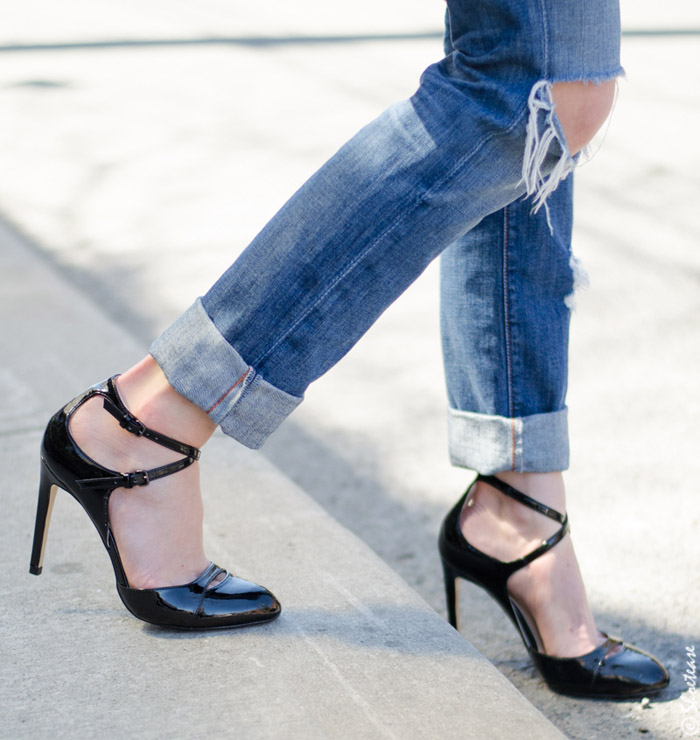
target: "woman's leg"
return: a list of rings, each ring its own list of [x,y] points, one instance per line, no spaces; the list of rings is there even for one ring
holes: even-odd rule
[[[204,551],[202,531],[203,507],[199,484],[199,463],[195,463],[174,475],[151,481],[148,486],[116,489],[109,498],[109,518],[129,584],[134,588],[154,588],[189,583],[201,574],[209,563]],[[148,427],[199,449],[209,438],[216,427],[204,412],[172,389],[156,362],[150,356],[117,378],[118,391],[129,411]],[[97,397],[86,402],[71,420],[70,429],[77,444],[87,455],[109,469],[121,471],[148,470],[173,462],[183,456],[123,430],[116,419],[104,411],[102,398]]]
[[[386,308],[415,279],[435,256],[487,216],[524,194],[523,163],[526,147],[531,143],[530,164],[542,176],[534,186],[548,190],[548,171],[566,169],[571,163],[552,105],[541,60],[519,60],[524,50],[516,45],[515,59],[498,60],[505,53],[499,41],[495,60],[489,46],[481,67],[470,54],[458,50],[425,72],[415,96],[393,107],[361,131],[326,164],[288,202],[210,291],[157,340],[151,351],[173,386],[207,413],[228,434],[250,447],[258,447],[300,401],[307,386],[337,362]],[[582,89],[604,98],[608,88],[592,85]],[[482,25],[504,21],[497,17],[477,17]],[[530,49],[532,41],[522,39],[524,49]],[[488,5],[509,7],[506,0]],[[506,82],[498,78],[505,66]],[[536,131],[526,134],[528,123]]]
[[[556,546],[508,578],[508,593],[530,618],[542,643],[540,650],[549,655],[560,657],[584,656],[605,641],[595,624],[569,533]],[[509,498],[482,482],[477,482],[475,494],[463,511],[461,526],[464,536],[475,548],[502,561],[509,562],[529,554],[559,529],[559,524]],[[560,472],[538,473],[515,473],[507,471],[498,473],[497,477],[542,504],[560,512],[566,512],[566,498],[563,478]]]
[[[165,376],[159,376],[160,399],[150,404],[152,411],[176,391],[229,434],[250,447],[258,447],[300,401],[307,385],[338,361],[382,312],[410,284],[436,255],[488,215],[520,197],[529,188],[544,195],[571,164],[564,137],[567,133],[553,114],[552,83],[574,79],[610,79],[619,74],[614,7],[606,0],[607,16],[596,13],[596,24],[612,25],[605,53],[596,53],[595,65],[563,69],[561,62],[569,57],[551,53],[562,41],[552,37],[552,29],[587,20],[576,1],[565,2],[571,17],[560,18],[561,0],[485,0],[477,4],[457,0],[449,3],[456,51],[425,72],[415,96],[393,107],[362,130],[292,197],[215,286],[153,344],[152,354]],[[120,386],[126,395],[136,371],[127,373]],[[590,26],[572,30],[577,43]],[[603,90],[593,86],[581,96],[588,98]],[[182,425],[169,417],[178,434],[182,435]],[[156,373],[148,360],[141,368]]]
[[[544,212],[532,215],[530,203],[520,200],[493,214],[444,252],[441,259],[441,323],[449,408],[449,441],[452,463],[487,474],[495,474],[515,488],[558,511],[566,511],[565,491],[561,471],[567,469],[569,460],[566,396],[569,317],[575,282],[570,249],[572,218],[572,178],[565,180],[549,200],[551,233]],[[586,654],[602,642],[591,614],[570,538],[566,538],[552,550],[509,578],[509,592],[531,614],[548,654],[563,657]],[[527,554],[555,532],[559,525],[480,482],[463,515],[462,531],[471,544],[499,560],[510,561]]]
[[[568,423],[565,402],[567,388],[569,320],[575,286],[575,265],[570,248],[573,212],[573,177],[568,177],[551,195],[548,202],[549,213],[533,213],[530,201],[521,199],[488,216],[441,255],[441,331],[448,399],[448,440],[452,464],[487,474],[496,474],[515,488],[558,511],[567,511],[562,473],[569,465]],[[531,614],[548,654],[564,657],[586,654],[602,642],[590,610],[570,536],[557,547],[509,579],[509,591]],[[529,553],[556,531],[556,524],[478,481],[477,489],[462,515],[462,531],[467,540],[484,552],[505,562]],[[453,53],[450,14],[446,15],[445,54]],[[578,143],[575,116],[568,128],[569,145]],[[567,87],[554,91],[565,96],[576,89]]]
[[[569,455],[566,398],[567,387],[569,322],[575,282],[571,251],[573,177],[566,179],[549,199],[551,233],[543,210],[533,215],[530,202],[521,199],[484,219],[478,226],[444,251],[441,258],[441,332],[448,398],[448,419],[450,454],[453,464],[488,474],[506,470],[516,472],[548,472],[568,469]]]

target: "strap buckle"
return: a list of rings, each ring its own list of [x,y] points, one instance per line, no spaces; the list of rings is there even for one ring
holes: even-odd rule
[[[135,486],[144,486],[149,484],[150,482],[149,472],[144,470],[139,470],[128,474],[125,474],[123,480],[124,480],[123,487],[127,488],[131,488]]]
[[[146,431],[146,426],[138,419],[129,413],[127,411],[120,421],[120,426],[129,432],[138,436],[143,436]]]

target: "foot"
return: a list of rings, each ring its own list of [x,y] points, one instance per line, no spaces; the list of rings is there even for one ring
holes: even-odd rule
[[[547,552],[511,576],[508,582],[508,591],[530,623],[533,634],[541,640],[538,649],[550,656],[575,657],[588,653],[603,643],[605,639],[595,627],[570,535],[565,538]],[[468,499],[461,516],[461,529],[465,537],[474,547],[499,560],[510,561],[528,554],[557,531],[560,525],[499,492],[482,482],[477,482],[475,493]],[[567,512],[563,479],[560,473],[532,474],[499,473],[498,477],[521,492],[562,513]]]
[[[186,584],[197,578],[210,565],[203,548],[203,506],[200,488],[198,462],[179,472],[132,489],[117,488],[111,495],[109,501],[110,524],[129,584],[133,588],[154,588]],[[211,435],[215,427],[206,414],[174,391],[153,359],[149,357],[117,379],[118,390],[127,408],[148,427],[196,447],[201,447]],[[101,399],[96,397],[86,402],[71,418],[70,431],[79,447],[100,465],[121,472],[150,469],[178,460],[182,456],[148,440],[129,433],[105,410]]]

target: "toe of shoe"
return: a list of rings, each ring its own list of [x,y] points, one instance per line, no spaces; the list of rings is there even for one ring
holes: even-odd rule
[[[281,611],[281,605],[275,596],[264,587],[246,580],[230,575],[217,587],[206,592],[199,609],[198,620],[202,626],[208,625],[215,626],[237,626],[259,622],[268,621],[277,617]]]
[[[669,682],[669,676],[665,668],[656,658],[634,646],[623,643],[620,649],[604,658],[597,673],[595,684],[603,691],[613,695],[626,696],[631,696],[655,692],[665,688]]]
[[[551,689],[560,693],[580,697],[607,699],[627,699],[657,692],[667,686],[669,681],[668,673],[661,663],[652,656],[638,648],[614,639],[608,639],[605,644],[585,655],[574,658],[560,658],[538,654],[533,655],[537,666]]]

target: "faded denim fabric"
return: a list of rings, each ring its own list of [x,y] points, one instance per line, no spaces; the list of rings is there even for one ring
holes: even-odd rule
[[[453,52],[425,71],[414,96],[393,106],[358,133],[292,197],[206,295],[157,340],[150,350],[175,389],[210,414],[226,433],[250,447],[258,447],[302,398],[306,387],[341,358],[392,301],[412,283],[430,261],[492,214],[529,193],[540,200],[573,167],[551,103],[551,82],[570,79],[603,80],[620,75],[618,4],[610,0],[449,0]],[[550,209],[555,234],[558,210]]]
[[[505,470],[524,472],[544,472],[567,469],[569,461],[567,414],[565,403],[568,371],[569,300],[575,290],[570,249],[572,218],[572,177],[567,178],[551,196],[549,203],[553,231],[549,228],[544,210],[532,215],[530,201],[522,199],[487,217],[474,229],[444,251],[441,258],[441,332],[448,397],[448,431],[450,455],[452,463],[488,474]]]
[[[568,343],[570,311],[566,304],[572,302],[574,286],[570,247],[573,207],[573,176],[568,177],[548,198],[549,224],[544,209],[534,213],[530,199],[522,198],[489,216],[442,253],[440,270],[442,347],[448,398],[448,444],[451,463],[487,474],[508,470],[520,472],[544,472],[566,470],[570,462],[567,411],[565,404],[568,376]],[[445,21],[445,55],[453,53],[450,12]]]

